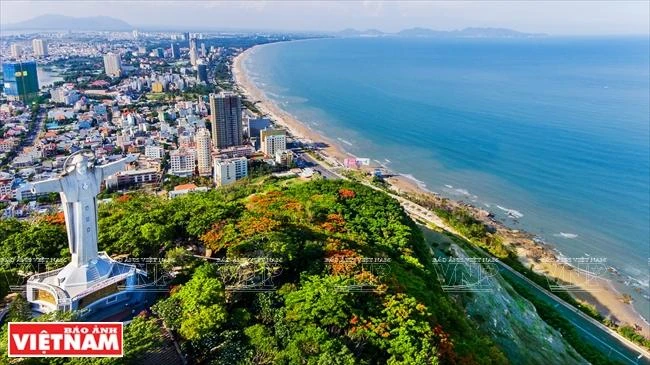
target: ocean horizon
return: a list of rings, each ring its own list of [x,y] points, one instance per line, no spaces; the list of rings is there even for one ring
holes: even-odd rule
[[[620,292],[633,296],[635,308],[646,318],[650,318],[649,284],[650,222],[650,49],[647,37],[532,38],[528,39],[416,39],[389,37],[385,38],[344,38],[275,43],[254,48],[244,65],[250,78],[272,101],[316,131],[328,136],[351,154],[377,161],[391,170],[412,178],[431,191],[490,211],[511,228],[527,230],[568,258],[601,258],[620,274],[606,273]]]

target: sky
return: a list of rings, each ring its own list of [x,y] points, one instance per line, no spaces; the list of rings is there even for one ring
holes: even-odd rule
[[[438,30],[450,30],[468,27],[503,27],[525,32],[543,33],[561,35],[650,34],[650,1],[428,1],[265,1],[163,1],[153,0],[129,1],[39,1],[0,0],[0,23],[6,24],[22,21],[42,14],[59,14],[78,17],[104,15],[121,19],[136,27],[158,26],[165,25],[176,28],[185,28],[189,31],[213,29],[254,29],[312,31],[337,31],[346,28],[368,29],[373,28],[388,32],[414,27],[425,27]]]

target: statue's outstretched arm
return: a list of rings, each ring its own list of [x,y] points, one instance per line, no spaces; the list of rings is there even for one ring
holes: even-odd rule
[[[126,164],[130,163],[136,160],[138,158],[134,155],[128,155],[128,156],[119,160],[103,165],[94,167],[101,171],[101,181],[116,173],[123,170]]]
[[[35,182],[28,184],[28,189],[32,191],[32,193],[36,194],[41,193],[58,192],[62,192],[61,179],[59,178],[54,178]]]

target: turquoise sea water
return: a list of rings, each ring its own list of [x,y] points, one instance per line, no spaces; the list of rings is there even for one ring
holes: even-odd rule
[[[244,66],[256,84],[282,108],[336,140],[350,153],[380,161],[392,170],[415,177],[430,190],[492,211],[509,225],[533,232],[567,257],[602,257],[622,274],[614,277],[620,290],[635,296],[635,305],[647,319],[650,315],[648,296],[650,244],[650,48],[649,38],[547,38],[518,40],[363,38],[359,39],[328,39],[274,44],[255,48]]]

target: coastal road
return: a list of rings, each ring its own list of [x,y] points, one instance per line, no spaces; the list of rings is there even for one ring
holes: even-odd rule
[[[601,351],[610,359],[625,364],[650,364],[650,352],[633,343],[614,331],[587,315],[502,262],[497,260],[500,274],[509,281],[514,282],[525,287],[540,300],[551,306],[576,328],[578,335],[585,341]],[[388,193],[399,200],[409,215],[422,221],[431,223],[461,237],[459,233],[447,226],[437,215],[423,207],[398,196]],[[492,257],[490,254],[476,246],[486,257]],[[373,188],[380,189],[373,186],[365,184]]]
[[[633,344],[618,334],[577,309],[545,289],[541,287],[507,265],[497,260],[500,274],[509,281],[514,282],[526,287],[534,295],[539,299],[550,305],[577,329],[578,335],[591,345],[597,348],[606,355],[610,359],[625,364],[650,364],[650,354],[645,350],[640,347]]]
[[[318,172],[320,175],[327,179],[340,179],[344,177],[327,167],[322,163],[307,153],[301,152],[296,152],[297,158],[301,159],[306,163],[305,167],[311,168]]]
[[[551,306],[576,328],[578,334],[583,340],[602,351],[610,359],[625,364],[650,364],[650,352],[633,343],[614,331],[587,315],[502,262],[498,260],[500,274],[511,282],[515,282],[525,287],[540,300]],[[461,235],[430,210],[397,195],[392,194],[369,183],[363,182],[366,186],[385,193],[398,200],[410,216],[419,220],[430,223],[461,237]],[[314,169],[318,171],[326,178],[335,178],[348,179],[337,173],[323,163],[305,153],[300,153],[299,157],[311,164]],[[489,253],[477,247],[485,255],[491,257]]]
[[[578,335],[585,341],[601,351],[610,359],[625,364],[650,364],[650,352],[631,342],[601,323],[590,317],[547,290],[537,284],[499,260],[497,260],[500,274],[509,281],[518,283],[526,288],[539,299],[551,306],[576,328]],[[401,202],[407,213],[413,217],[425,222],[431,223],[456,235],[463,236],[447,225],[437,215],[423,207],[398,196],[388,193],[393,197]],[[476,246],[486,257],[492,257],[490,254]],[[369,184],[365,184],[375,189],[381,190]]]

